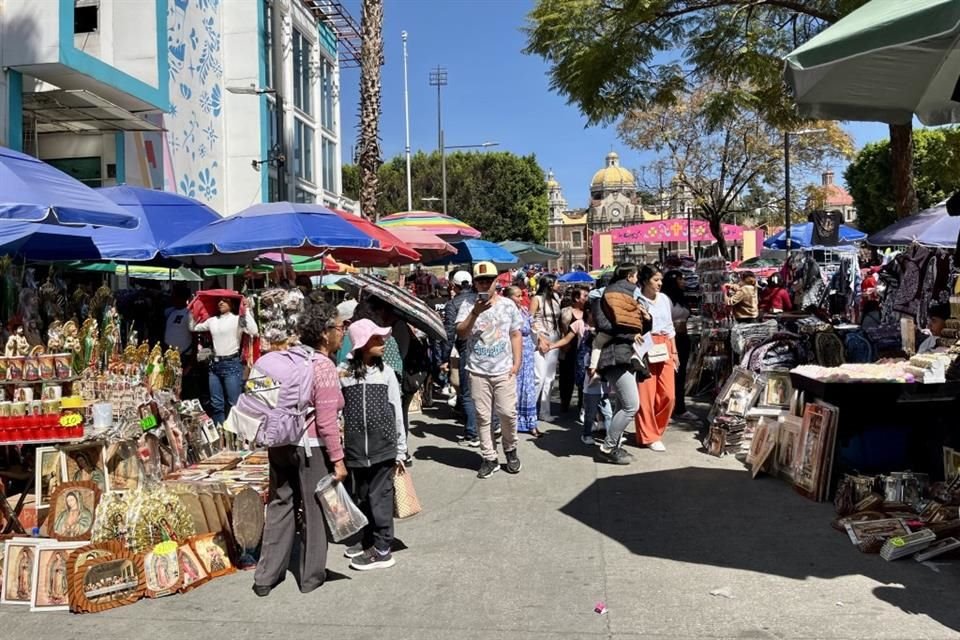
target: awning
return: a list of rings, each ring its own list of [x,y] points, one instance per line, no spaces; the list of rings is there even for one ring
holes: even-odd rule
[[[162,128],[143,119],[131,112],[87,90],[55,90],[42,92],[23,94],[23,111],[25,116],[31,117],[35,120],[37,133],[84,133],[122,131],[162,131]]]

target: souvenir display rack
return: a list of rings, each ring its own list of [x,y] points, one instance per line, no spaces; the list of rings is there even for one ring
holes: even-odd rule
[[[687,393],[691,396],[704,389],[704,373],[708,371],[707,381],[714,385],[714,390],[718,388],[726,378],[732,366],[729,339],[734,320],[725,302],[723,286],[727,277],[726,262],[722,256],[701,258],[697,264],[696,271],[700,292],[699,341],[697,353],[689,367],[690,375],[687,382]]]

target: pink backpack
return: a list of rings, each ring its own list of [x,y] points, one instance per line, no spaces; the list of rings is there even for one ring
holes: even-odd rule
[[[312,410],[315,353],[301,346],[296,346],[287,350],[267,353],[259,358],[252,367],[243,393],[235,406],[246,418],[260,421],[255,440],[259,446],[270,447],[302,444],[307,427],[309,414]]]

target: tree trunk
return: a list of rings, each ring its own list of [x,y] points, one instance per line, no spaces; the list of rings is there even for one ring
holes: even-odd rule
[[[378,188],[378,172],[381,162],[381,152],[379,142],[379,121],[381,113],[381,67],[383,63],[383,0],[362,0],[361,39],[360,116],[358,145],[359,149],[358,160],[361,184],[360,191],[360,206],[361,214],[369,218],[380,218],[377,210]]]
[[[721,255],[727,260],[729,260],[729,250],[723,233],[722,224],[723,218],[716,216],[710,216],[708,222],[711,233],[714,237]]]
[[[914,185],[913,174],[913,147],[912,124],[899,125],[889,124],[890,140],[891,168],[896,212],[899,219],[918,212],[919,205]]]

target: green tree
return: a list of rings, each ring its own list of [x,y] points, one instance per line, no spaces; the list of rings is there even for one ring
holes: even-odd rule
[[[783,192],[784,159],[781,133],[757,112],[739,107],[717,124],[712,121],[710,100],[719,92],[715,86],[710,85],[688,94],[679,94],[676,103],[631,111],[622,120],[619,127],[620,136],[633,148],[655,150],[659,155],[663,168],[672,175],[672,180],[685,188],[692,197],[694,213],[707,222],[722,254],[728,256],[721,225],[738,213],[745,213],[744,198],[753,191],[753,199],[762,199],[757,190],[773,193]],[[825,160],[852,155],[852,141],[836,122],[816,123],[824,132],[799,137],[791,153],[792,162],[798,173],[819,170]]]
[[[526,52],[539,55],[549,62],[551,87],[580,109],[592,124],[616,121],[629,111],[674,102],[678,96],[709,79],[721,81],[723,90],[710,96],[706,110],[714,123],[735,115],[737,109],[746,108],[757,111],[773,126],[785,131],[801,125],[782,79],[783,56],[825,28],[864,4],[868,0],[539,0],[529,15]],[[895,145],[891,167],[898,211],[903,216],[917,210],[910,171],[912,149],[910,124],[889,126]]]
[[[896,221],[897,217],[894,189],[889,180],[891,161],[891,148],[888,139],[866,145],[856,156],[843,175],[858,212],[858,226],[863,230],[869,232],[877,231]],[[919,207],[925,210],[960,190],[960,127],[936,129],[922,129],[914,132],[913,172]]]
[[[495,242],[510,239],[544,242],[547,234],[548,218],[548,203],[544,172],[533,155],[520,156],[507,152],[456,152],[446,156],[447,172],[448,210],[451,214],[481,231],[484,238]],[[442,194],[442,175],[439,153],[416,152],[411,161],[412,193],[415,208],[430,209],[424,199],[437,198]],[[376,213],[383,215],[406,210],[405,158],[398,156],[381,166],[378,175],[378,200]],[[343,194],[353,198],[359,183],[356,167],[352,165],[343,165]]]

